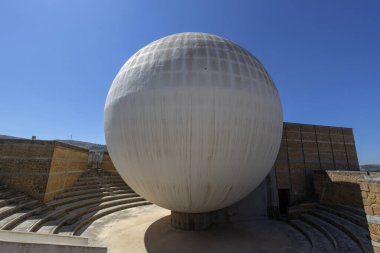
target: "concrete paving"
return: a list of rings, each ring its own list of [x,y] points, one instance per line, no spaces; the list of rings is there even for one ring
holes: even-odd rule
[[[128,209],[103,217],[92,224],[82,235],[90,238],[89,245],[98,246],[104,246],[108,248],[108,253],[125,253],[129,252],[138,253],[161,253],[182,252],[180,253],[195,252],[199,253],[206,252],[233,252],[268,253],[274,252],[278,253],[311,252],[311,246],[302,234],[287,224],[276,220],[269,220],[264,218],[252,220],[245,222],[238,222],[230,224],[222,224],[214,225],[209,229],[205,231],[183,231],[172,228],[170,224],[170,211],[154,205],[146,206]]]

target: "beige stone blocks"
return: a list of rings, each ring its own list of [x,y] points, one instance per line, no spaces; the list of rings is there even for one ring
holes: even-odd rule
[[[328,204],[341,204],[353,206],[359,208],[363,208],[362,194],[359,182],[360,178],[361,179],[368,174],[366,172],[354,171],[315,171],[314,176],[313,174],[314,190],[319,198],[320,202]]]
[[[374,175],[370,175],[373,174],[369,172],[370,176],[367,176],[360,180],[360,186],[361,194],[365,212],[367,216],[368,226],[373,247],[375,252],[380,252],[380,192],[380,179],[377,174],[379,173],[373,173]]]
[[[54,198],[55,195],[63,191],[73,184],[86,169],[87,171],[88,150],[83,149],[70,145],[54,141],[28,140],[0,140],[0,182],[9,185],[9,187],[22,191],[36,198],[46,202]]]
[[[116,169],[113,164],[108,152],[104,152],[101,165],[101,169],[104,171],[113,173],[118,174],[118,171],[117,173]]]
[[[49,177],[45,193],[44,202],[47,202],[53,199],[55,195],[61,193],[72,186],[77,180],[81,175],[81,174],[87,170],[88,164],[88,151],[83,149],[75,148],[75,149],[69,146],[55,145],[54,152],[52,158],[50,169]]]
[[[347,128],[311,125],[292,123],[284,123],[282,139],[280,149],[275,164],[278,189],[289,189],[291,202],[296,202],[301,201],[313,194],[312,189],[312,184],[313,180],[312,171],[317,170],[341,170],[358,171],[359,168],[352,128]]]

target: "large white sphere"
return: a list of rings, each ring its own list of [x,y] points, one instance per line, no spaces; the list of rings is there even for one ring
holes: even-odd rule
[[[196,213],[212,211],[231,205],[249,194],[260,184],[272,167],[278,152],[282,133],[282,107],[277,90],[271,78],[261,63],[245,49],[227,40],[217,36],[203,33],[181,33],[162,38],[142,48],[127,61],[116,76],[109,91],[105,107],[105,133],[108,150],[117,170],[130,187],[148,200],[162,207],[179,212]]]

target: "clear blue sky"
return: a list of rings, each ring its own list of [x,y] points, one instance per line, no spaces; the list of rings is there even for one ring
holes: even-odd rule
[[[170,34],[187,31],[200,31],[216,34],[229,39],[245,47],[261,60],[272,76],[279,90],[284,109],[285,121],[336,126],[353,127],[355,135],[360,163],[380,163],[380,1],[322,0],[318,1],[304,0],[250,0],[246,1],[202,0],[145,1],[111,0],[47,0],[36,1],[0,0],[0,134],[30,138],[33,134],[42,139],[67,139],[71,135],[76,139],[104,144],[103,127],[103,108],[107,92],[114,77],[124,62],[137,50],[154,40]]]

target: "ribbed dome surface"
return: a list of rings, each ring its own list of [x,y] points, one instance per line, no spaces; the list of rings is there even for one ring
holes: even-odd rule
[[[246,50],[235,44],[218,36],[202,33],[181,33],[162,38],[144,47],[129,59],[121,69],[114,80],[108,94],[105,109],[105,132],[107,145],[112,159],[121,176],[136,192],[157,205],[176,211],[193,213],[206,212],[226,207],[241,199],[257,187],[272,167],[280,145],[282,130],[282,108],[277,90],[271,78],[260,62]]]

